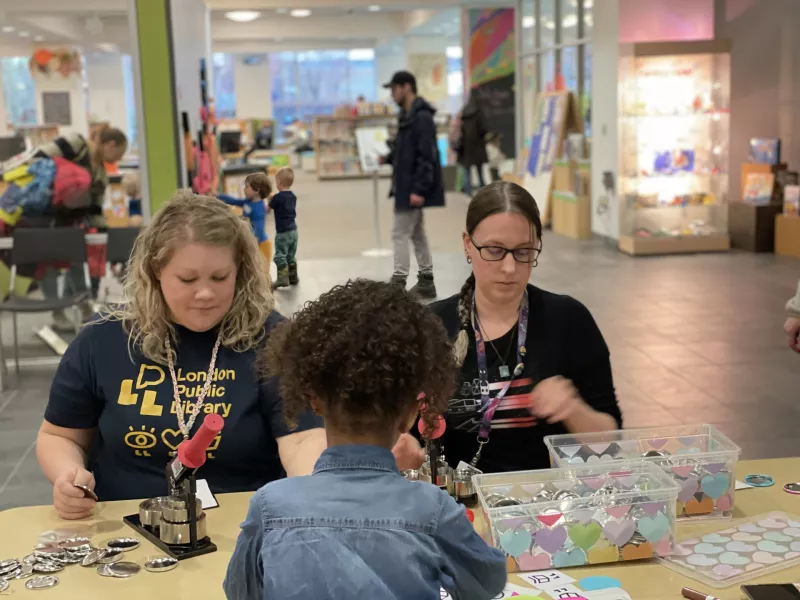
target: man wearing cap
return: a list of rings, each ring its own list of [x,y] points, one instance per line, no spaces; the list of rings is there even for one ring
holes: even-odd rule
[[[418,96],[415,76],[406,71],[398,71],[384,87],[391,90],[392,98],[400,107],[397,136],[390,144],[390,154],[381,160],[386,164],[391,164],[393,168],[392,190],[390,194],[395,200],[395,212],[393,232],[394,260],[394,270],[392,282],[405,288],[410,268],[409,242],[413,243],[418,266],[418,281],[411,291],[424,298],[436,298],[436,292],[433,276],[433,265],[424,227],[423,208],[444,206],[445,202],[440,159],[436,136],[436,128],[433,117],[436,111],[426,100]]]

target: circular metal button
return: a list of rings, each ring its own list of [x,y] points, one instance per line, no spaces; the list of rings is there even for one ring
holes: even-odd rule
[[[784,491],[791,494],[796,495],[800,495],[800,482],[795,482],[791,483],[787,483],[784,487]]]
[[[47,575],[49,576],[40,576],[34,577],[25,582],[25,587],[30,590],[47,589],[56,586],[59,582],[58,577]]]
[[[137,563],[125,561],[122,561],[108,565],[107,564],[108,570],[114,577],[123,578],[127,578],[137,574],[142,569]]]
[[[102,548],[100,549],[96,549],[91,551],[82,559],[81,564],[84,567],[88,567],[92,566],[107,555],[108,551]]]
[[[176,568],[179,562],[176,558],[165,556],[159,556],[157,557],[152,557],[145,562],[144,567],[147,571],[157,573],[170,571]]]
[[[16,570],[20,566],[20,562],[16,559],[8,559],[0,562],[0,577],[4,577],[4,574],[12,572]]]
[[[22,565],[16,572],[15,579],[26,579],[33,576],[34,572],[33,565]]]
[[[77,488],[82,490],[85,498],[90,498],[96,501],[100,501],[97,495],[92,489],[85,485],[79,484],[72,484]]]
[[[756,487],[769,487],[774,485],[774,480],[771,476],[763,474],[751,474],[744,477],[744,482],[751,486]]]
[[[97,562],[99,564],[110,564],[121,560],[124,551],[120,549],[116,548],[105,548],[106,553],[103,557],[98,559]]]
[[[116,538],[118,539],[113,539],[107,542],[107,547],[113,549],[118,549],[125,552],[133,550],[139,547],[140,543],[139,539],[131,538]]]
[[[11,571],[6,573],[0,576],[0,578],[10,581],[11,580],[16,579],[21,572],[21,568],[19,567]]]
[[[91,549],[91,541],[89,538],[81,537],[77,537],[66,540],[57,544],[62,550],[71,551],[79,551],[83,549]]]
[[[37,561],[36,557],[32,554],[28,554],[23,558],[22,563],[25,564],[35,564]]]
[[[109,569],[110,565],[111,564],[100,564],[97,568],[97,573],[102,576],[107,577],[114,577],[113,573],[111,573]]]
[[[39,561],[33,565],[33,570],[38,573],[53,573],[58,572],[64,569],[64,565],[50,561]]]
[[[10,585],[6,579],[0,578],[0,593],[7,591],[9,589]]]

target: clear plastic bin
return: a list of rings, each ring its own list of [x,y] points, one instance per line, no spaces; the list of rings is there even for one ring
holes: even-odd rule
[[[474,475],[473,479],[484,521],[483,535],[486,541],[506,553],[509,571],[530,571],[633,560],[670,555],[675,539],[677,484],[661,470],[648,462],[640,462],[620,464],[622,468],[616,471],[604,465],[493,474]]]
[[[622,430],[595,433],[548,436],[544,440],[549,450],[552,466],[559,467],[620,461],[642,460],[659,466],[674,479],[680,488],[676,505],[676,513],[681,520],[732,518],[735,497],[735,469],[741,449],[711,424]]]

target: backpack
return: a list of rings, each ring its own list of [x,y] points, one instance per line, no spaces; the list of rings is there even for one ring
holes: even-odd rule
[[[59,157],[55,157],[51,160],[55,163],[55,175],[52,188],[52,206],[56,208],[77,209],[90,207],[91,202],[90,188],[91,184],[91,175],[86,169],[66,159]]]

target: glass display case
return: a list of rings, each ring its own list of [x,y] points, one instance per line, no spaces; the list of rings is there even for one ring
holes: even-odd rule
[[[730,114],[730,45],[726,40],[716,41],[646,43],[620,46],[619,70],[619,147],[620,249],[631,255],[713,251],[726,251],[730,246],[727,223],[727,214]]]

